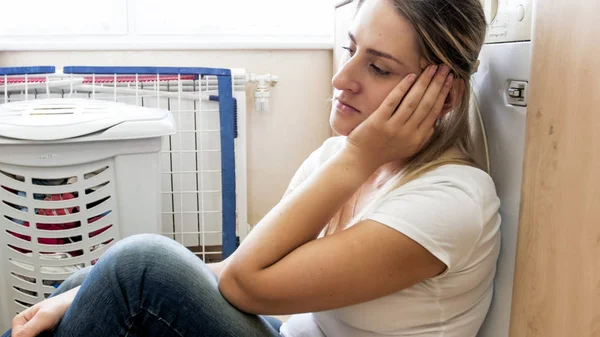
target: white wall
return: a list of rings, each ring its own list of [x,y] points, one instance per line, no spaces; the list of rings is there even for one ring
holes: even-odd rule
[[[47,65],[55,65],[58,69],[66,65],[107,65],[196,66],[236,68],[244,68],[251,72],[259,74],[270,73],[279,76],[280,82],[271,90],[270,111],[265,113],[254,113],[253,100],[248,100],[248,196],[249,203],[248,218],[250,225],[256,224],[275,204],[284,192],[290,179],[297,168],[310,152],[317,148],[331,133],[328,122],[330,106],[327,100],[331,92],[332,56],[331,50],[249,50],[207,51],[116,51],[0,52],[0,66]],[[253,97],[251,86],[247,93],[248,97]]]

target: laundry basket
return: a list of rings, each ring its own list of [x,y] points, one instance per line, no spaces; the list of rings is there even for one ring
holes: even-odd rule
[[[61,282],[78,269],[94,264],[107,248],[120,239],[138,233],[158,233],[160,229],[160,187],[159,154],[161,147],[161,137],[175,133],[175,122],[170,111],[99,100],[50,98],[0,104],[0,237],[0,302],[1,326],[10,326],[10,320],[17,313],[49,296]]]

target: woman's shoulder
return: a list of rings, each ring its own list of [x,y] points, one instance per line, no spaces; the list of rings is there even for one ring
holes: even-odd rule
[[[449,163],[440,166],[422,175],[423,180],[439,180],[443,181],[445,180],[470,184],[483,184],[487,185],[492,184],[493,186],[493,181],[490,175],[485,171],[479,168],[470,165]]]
[[[495,193],[495,185],[493,180],[487,172],[479,168],[473,166],[461,164],[445,164],[424,174],[421,178],[423,183],[434,182],[442,183],[444,182],[470,189],[480,189],[490,193]]]
[[[448,271],[461,270],[465,266],[474,248],[484,244],[492,246],[495,242],[488,239],[497,236],[499,225],[498,211],[500,203],[491,178],[486,172],[471,166],[456,164],[445,164],[424,174],[413,180],[391,191],[368,212],[366,218],[371,219],[395,229],[422,245],[448,266]]]
[[[423,189],[435,191],[442,190],[447,193],[465,195],[482,211],[487,214],[486,210],[497,209],[500,203],[494,182],[491,176],[483,170],[473,166],[458,164],[445,164],[424,174],[416,179],[404,185],[394,192],[399,193],[414,189]]]

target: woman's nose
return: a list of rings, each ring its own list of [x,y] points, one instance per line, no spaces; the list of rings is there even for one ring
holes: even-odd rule
[[[357,65],[351,57],[350,59],[343,63],[342,63],[337,72],[332,79],[332,86],[336,89],[342,91],[346,90],[351,92],[356,93],[360,92],[361,88],[361,84],[358,80],[357,71]]]

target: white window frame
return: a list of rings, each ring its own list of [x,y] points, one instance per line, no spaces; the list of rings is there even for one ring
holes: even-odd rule
[[[224,49],[333,49],[334,0],[136,0],[53,0],[50,7],[47,0],[20,0],[7,2],[5,10],[5,18],[0,23],[0,51],[71,50],[181,50]],[[204,10],[211,14],[203,14]]]

